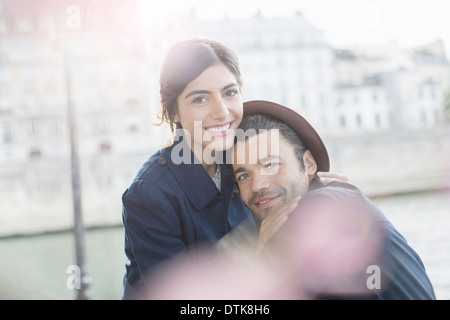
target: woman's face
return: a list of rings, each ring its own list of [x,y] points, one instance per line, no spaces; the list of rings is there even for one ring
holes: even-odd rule
[[[196,78],[188,84],[181,94],[177,97],[178,109],[174,120],[181,123],[183,129],[190,134],[191,150],[201,147],[202,152],[206,149],[210,149],[212,154],[216,151],[229,149],[233,146],[234,140],[235,130],[241,122],[243,114],[243,101],[239,85],[233,73],[223,64],[219,63],[208,68]]]

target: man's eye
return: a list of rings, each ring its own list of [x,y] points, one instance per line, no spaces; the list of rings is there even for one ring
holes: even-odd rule
[[[246,179],[249,175],[247,174],[241,174],[243,175],[239,175],[237,178],[238,181],[242,181]]]
[[[277,173],[279,169],[280,163],[278,162],[270,162],[261,167],[261,174],[268,175],[272,175]]]
[[[264,167],[269,168],[273,168],[279,166],[279,162],[271,162],[269,163]]]

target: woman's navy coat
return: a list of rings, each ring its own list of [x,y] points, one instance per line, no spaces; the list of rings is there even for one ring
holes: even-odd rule
[[[136,297],[136,292],[144,283],[149,270],[161,262],[201,243],[213,243],[217,241],[242,222],[247,219],[253,223],[252,215],[239,196],[234,195],[234,178],[231,165],[221,165],[221,193],[217,188],[200,163],[194,163],[195,159],[191,151],[183,141],[177,141],[170,147],[161,149],[154,153],[142,166],[131,184],[122,196],[123,206],[123,221],[125,228],[125,251],[128,258],[124,283],[124,299]],[[184,159],[184,163],[179,163],[180,159]]]

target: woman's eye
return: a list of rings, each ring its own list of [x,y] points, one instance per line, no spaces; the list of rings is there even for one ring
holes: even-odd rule
[[[226,92],[227,97],[228,96],[234,96],[238,94],[238,90],[237,89],[233,89]]]
[[[194,103],[202,103],[206,101],[206,99],[202,96],[200,96],[195,98],[191,101]]]

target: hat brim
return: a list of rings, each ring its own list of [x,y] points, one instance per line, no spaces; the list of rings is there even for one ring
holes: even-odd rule
[[[252,114],[263,114],[271,116],[285,123],[297,133],[313,156],[317,164],[317,170],[327,172],[330,168],[330,164],[328,152],[320,136],[307,120],[299,113],[287,107],[273,102],[261,100],[252,100],[244,103],[244,116]]]

